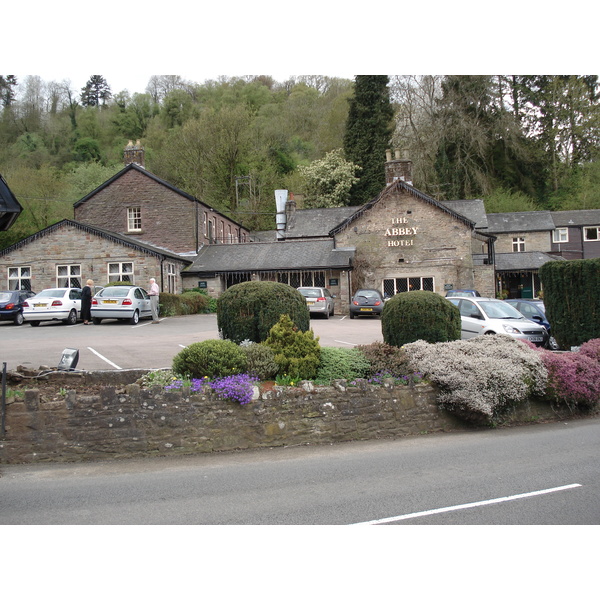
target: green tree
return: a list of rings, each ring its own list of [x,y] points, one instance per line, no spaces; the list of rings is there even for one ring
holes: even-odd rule
[[[91,77],[81,91],[80,101],[83,106],[93,106],[97,107],[101,105],[106,105],[112,96],[110,87],[104,77],[100,75],[92,75]]]
[[[360,75],[355,77],[354,96],[350,99],[348,116],[344,138],[344,149],[347,160],[361,167],[360,180],[353,186],[351,205],[361,205],[379,194],[385,186],[385,150],[389,147],[393,131],[392,127],[394,112],[391,104],[388,85],[389,81],[388,76],[374,75]]]
[[[304,191],[305,196],[304,207],[309,208],[318,208],[344,206],[348,204],[350,199],[350,191],[352,187],[358,180],[356,173],[361,168],[345,160],[341,149],[329,151],[323,159],[313,161],[310,165],[299,167],[299,172],[303,176],[305,184]]]
[[[16,93],[15,89],[17,85],[17,81],[16,76],[12,75],[4,76],[0,75],[0,100],[1,104],[5,107],[9,106],[13,103],[15,99]]]

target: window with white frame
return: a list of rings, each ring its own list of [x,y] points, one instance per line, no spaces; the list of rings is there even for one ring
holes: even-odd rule
[[[512,238],[512,246],[513,252],[525,252],[525,238],[523,237],[514,237],[516,238]]]
[[[108,263],[108,282],[125,281],[132,283],[134,283],[133,277],[134,267],[133,262],[118,262],[116,263]]]
[[[31,266],[23,266],[19,267],[8,267],[8,290],[31,290]]]
[[[173,294],[176,293],[176,286],[177,280],[176,265],[172,263],[167,263],[167,286],[168,292]]]
[[[557,228],[553,230],[553,234],[552,239],[553,243],[564,243],[568,242],[568,228],[564,227],[565,228]]]
[[[203,215],[203,232],[205,237],[208,236],[208,220],[206,212],[204,212]]]
[[[277,274],[277,281],[280,283],[284,283],[296,288],[301,286],[310,287],[325,287],[326,283],[325,271],[300,271],[298,272],[281,272]]]
[[[58,265],[56,268],[56,275],[57,287],[68,287],[81,288],[81,265]]]
[[[403,278],[383,279],[383,292],[385,297],[390,297],[398,293],[413,291],[418,291],[422,290],[427,291],[434,291],[434,277],[401,277]]]
[[[128,232],[138,232],[142,230],[141,207],[129,207],[127,210],[127,222]]]
[[[584,227],[584,241],[600,241],[600,227]]]

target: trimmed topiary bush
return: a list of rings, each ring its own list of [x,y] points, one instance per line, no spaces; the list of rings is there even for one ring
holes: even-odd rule
[[[247,369],[246,353],[236,344],[228,340],[207,340],[191,344],[176,355],[173,359],[172,368],[174,372],[183,377],[192,378],[207,378],[223,377],[243,372]]]
[[[299,331],[305,332],[310,329],[310,316],[305,299],[297,290],[286,284],[271,282],[245,282],[232,286],[222,293],[217,302],[217,326],[222,337],[237,343],[247,340],[259,343],[265,341],[272,327],[278,323],[281,315],[287,314]]]
[[[381,318],[383,339],[385,343],[398,347],[420,340],[432,343],[459,340],[461,336],[461,319],[459,309],[450,302],[438,294],[426,291],[413,291],[396,294],[385,303]]]
[[[514,405],[532,398],[540,399],[545,392],[548,379],[548,373],[538,352],[518,340],[506,335],[480,336],[467,340],[430,344],[421,340],[404,346],[415,371],[421,371],[425,377],[439,388],[438,402],[440,406],[464,420],[479,425],[496,423]]]
[[[317,382],[329,383],[331,381],[337,379],[345,379],[350,380],[367,377],[371,371],[371,366],[365,355],[356,348],[321,347],[321,357],[315,380]]]
[[[272,349],[275,355],[275,361],[278,366],[278,374],[287,376],[295,380],[310,380],[315,378],[320,363],[321,349],[318,342],[319,338],[315,339],[313,330],[301,332],[286,313],[280,317],[279,322],[272,327],[264,344]]]

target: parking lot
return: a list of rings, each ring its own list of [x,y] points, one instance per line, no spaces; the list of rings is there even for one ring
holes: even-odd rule
[[[168,317],[162,319],[158,325],[145,320],[134,326],[124,322],[106,321],[99,325],[84,326],[81,322],[71,326],[56,322],[45,322],[35,328],[28,325],[16,326],[9,322],[0,322],[0,369],[6,362],[8,371],[14,371],[19,364],[35,370],[42,366],[53,368],[57,367],[64,349],[73,348],[79,350],[78,370],[101,370],[143,368],[167,368],[171,366],[172,358],[183,348],[195,342],[218,338],[216,314]],[[329,319],[315,317],[311,318],[311,328],[319,339],[321,346],[350,347],[382,340],[381,320],[369,317],[351,320],[346,316],[336,316]]]

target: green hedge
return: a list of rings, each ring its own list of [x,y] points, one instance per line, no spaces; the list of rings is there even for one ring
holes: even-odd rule
[[[552,334],[561,348],[565,349],[576,346],[595,338],[600,338],[600,259],[583,259],[585,260],[555,261],[545,263],[539,270],[539,276],[543,287],[546,315],[552,327]]]

